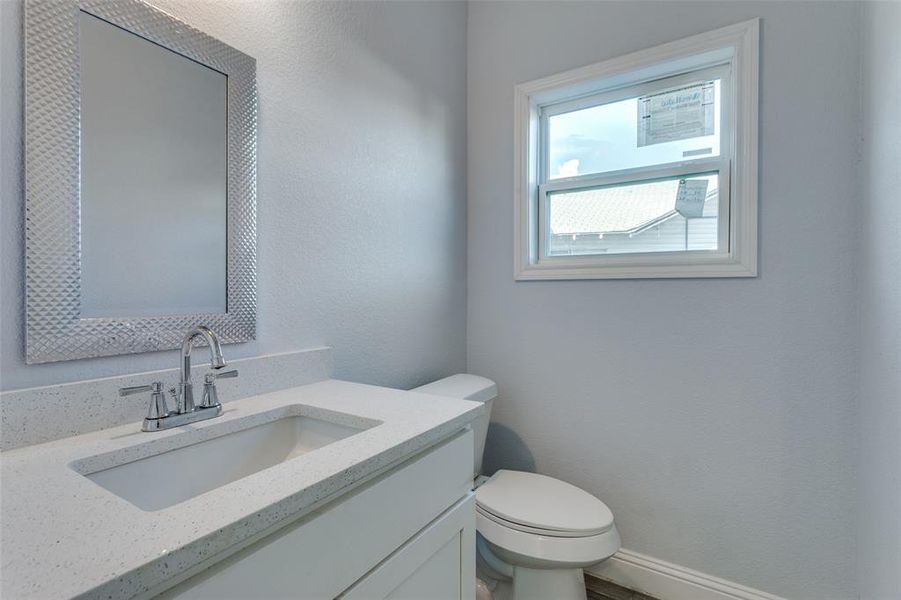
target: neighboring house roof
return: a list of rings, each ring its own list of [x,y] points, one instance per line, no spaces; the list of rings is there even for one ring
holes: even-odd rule
[[[558,235],[632,233],[674,215],[679,184],[679,180],[669,180],[645,184],[602,188],[573,192],[558,193],[553,195],[550,213],[550,233]],[[707,198],[715,196],[717,189],[708,189]]]

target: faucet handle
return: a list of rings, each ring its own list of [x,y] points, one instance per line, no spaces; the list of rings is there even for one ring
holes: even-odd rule
[[[160,392],[162,385],[160,382],[155,382],[150,384],[137,386],[124,387],[119,389],[119,395],[123,397],[129,395],[145,392],[151,392],[156,393]]]
[[[202,399],[199,407],[207,409],[222,406],[218,398],[218,394],[215,383],[216,379],[229,378],[234,378],[238,377],[238,370],[231,370],[223,372],[211,372],[207,374],[204,379],[204,387]]]
[[[167,417],[169,413],[161,382],[154,382],[148,385],[124,387],[119,389],[119,395],[123,397],[125,396],[149,391],[152,395],[146,419],[155,420]]]
[[[213,384],[216,379],[231,378],[236,378],[239,374],[236,369],[223,372],[210,372],[206,374],[204,380],[206,384]]]

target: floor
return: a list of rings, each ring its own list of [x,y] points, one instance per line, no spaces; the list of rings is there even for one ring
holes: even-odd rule
[[[651,596],[631,590],[607,581],[595,577],[586,573],[585,578],[588,600],[660,600]]]

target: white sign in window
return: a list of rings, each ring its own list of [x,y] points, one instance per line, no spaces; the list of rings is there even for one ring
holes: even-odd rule
[[[708,196],[708,185],[709,179],[682,179],[679,184],[675,204],[675,210],[681,215],[686,218],[694,218],[703,216],[704,206]]]
[[[638,99],[639,112],[638,117],[638,146],[642,147],[657,144],[714,135],[715,103],[715,81],[709,81],[684,87],[643,96]]]

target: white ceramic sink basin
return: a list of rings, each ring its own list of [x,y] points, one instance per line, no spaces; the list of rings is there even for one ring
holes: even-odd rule
[[[278,419],[237,431],[232,431],[216,437],[95,472],[82,474],[101,486],[145,511],[161,510],[355,434],[369,427],[356,427],[303,415],[286,415]]]

